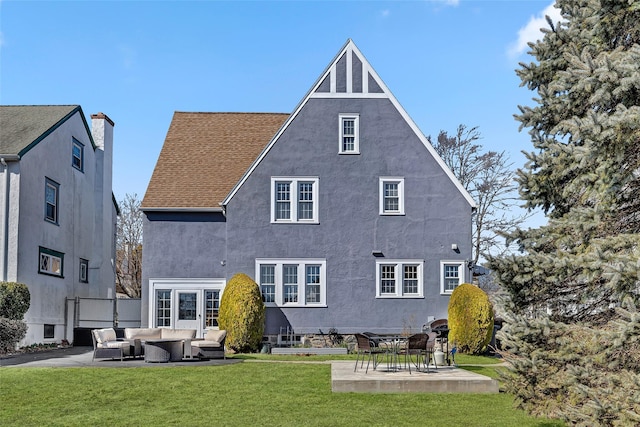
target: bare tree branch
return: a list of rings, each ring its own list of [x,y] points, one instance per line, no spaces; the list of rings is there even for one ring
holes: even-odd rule
[[[141,294],[142,260],[142,213],[139,208],[141,203],[136,194],[131,195],[127,194],[124,200],[119,202],[121,212],[117,224],[116,249],[116,283],[117,291],[125,294],[131,298],[139,298]]]

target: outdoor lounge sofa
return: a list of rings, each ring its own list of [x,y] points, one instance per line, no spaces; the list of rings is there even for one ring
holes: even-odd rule
[[[134,340],[121,339],[117,338],[115,330],[112,328],[107,328],[103,329],[95,329],[91,331],[94,350],[92,360],[96,358],[118,358],[122,361],[125,356],[137,357],[142,354],[142,350],[140,341]]]
[[[117,338],[114,328],[92,329],[94,348],[93,358],[118,358],[122,359],[127,356],[139,357],[144,355],[145,344],[146,340],[161,340],[165,339],[182,340],[184,346],[182,354],[188,357],[196,357],[204,359],[219,358],[225,358],[224,345],[227,331],[213,330],[207,330],[204,339],[195,339],[196,329],[143,328],[124,328],[124,338]]]
[[[191,341],[191,353],[193,357],[198,357],[203,359],[220,358],[226,359],[224,348],[224,345],[226,337],[226,330],[208,330],[205,335],[204,340],[195,340]]]

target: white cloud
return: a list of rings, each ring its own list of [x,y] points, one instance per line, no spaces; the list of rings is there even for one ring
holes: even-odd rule
[[[543,33],[539,30],[542,28],[550,28],[544,16],[549,16],[555,24],[556,23],[563,20],[559,11],[561,10],[554,7],[555,2],[547,6],[538,16],[532,16],[527,24],[518,31],[518,40],[510,45],[508,52],[509,56],[513,58],[518,56],[523,53],[528,49],[528,43],[543,39]]]
[[[388,17],[390,14],[391,13],[389,9],[384,9],[386,10],[381,11],[381,16],[384,18]]]

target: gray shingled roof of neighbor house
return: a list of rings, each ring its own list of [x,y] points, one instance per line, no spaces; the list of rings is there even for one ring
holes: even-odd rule
[[[218,113],[196,112],[175,112],[145,195],[141,205],[141,209],[221,209],[220,204],[268,144],[290,115],[279,113]]]
[[[23,155],[32,145],[38,142],[74,113],[80,109],[79,105],[29,106],[31,105],[4,105],[0,107],[0,154],[7,155]]]

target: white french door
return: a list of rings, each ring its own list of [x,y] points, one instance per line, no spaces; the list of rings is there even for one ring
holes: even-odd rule
[[[174,310],[175,321],[174,323],[176,329],[196,329],[199,333],[202,320],[202,304],[200,300],[201,291],[191,290],[176,290],[176,310]]]
[[[149,279],[149,303],[148,324],[154,327],[166,327],[174,329],[196,329],[196,337],[201,338],[207,329],[218,329],[217,319],[220,299],[224,290],[226,283],[225,279]]]

